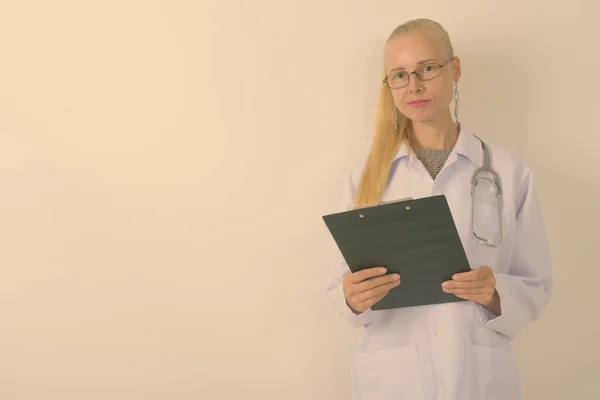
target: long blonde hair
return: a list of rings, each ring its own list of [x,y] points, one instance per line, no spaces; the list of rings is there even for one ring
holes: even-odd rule
[[[408,144],[409,152],[413,141],[411,120],[399,112],[396,107],[391,91],[383,81],[386,75],[385,66],[381,77],[382,82],[377,102],[375,130],[371,148],[361,175],[354,200],[354,206],[374,205],[378,202],[386,186],[392,161],[402,143]],[[386,41],[386,45],[393,38],[401,34],[426,29],[439,33],[442,38],[449,57],[454,57],[454,52],[447,31],[438,23],[429,19],[420,18],[408,21],[395,28]]]

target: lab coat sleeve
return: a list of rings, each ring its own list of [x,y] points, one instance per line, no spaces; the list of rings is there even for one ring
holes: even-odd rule
[[[520,186],[520,193],[516,205],[516,232],[514,248],[509,267],[508,273],[495,273],[496,283],[496,289],[500,297],[501,309],[501,315],[497,316],[478,304],[478,312],[484,327],[491,329],[513,340],[529,323],[538,319],[542,311],[549,301],[552,293],[552,263],[543,218],[537,201],[533,184],[533,176],[531,170],[527,168]]]
[[[342,317],[346,319],[351,326],[358,328],[365,326],[370,320],[373,311],[370,308],[361,313],[357,314],[348,306],[343,290],[342,282],[344,278],[350,271],[350,270],[337,246],[335,249],[335,260],[331,267],[329,279],[326,288],[327,293],[333,304],[336,310]],[[340,211],[347,211],[353,208],[353,202],[355,194],[355,186],[353,180],[353,175],[351,171],[344,182]]]

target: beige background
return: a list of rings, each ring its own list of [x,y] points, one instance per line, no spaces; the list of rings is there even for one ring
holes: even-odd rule
[[[140,399],[350,399],[348,366],[358,335],[333,310],[323,292],[335,248],[320,216],[338,209],[343,177],[370,145],[383,42],[393,27],[407,19],[424,16],[438,20],[447,28],[462,63],[460,117],[468,129],[523,156],[534,169],[555,263],[555,295],[547,312],[514,343],[526,382],[526,399],[588,399],[600,397],[600,327],[597,302],[600,181],[597,171],[600,55],[597,1],[431,1],[427,2],[314,0],[88,1],[1,0],[0,15],[0,400]]]

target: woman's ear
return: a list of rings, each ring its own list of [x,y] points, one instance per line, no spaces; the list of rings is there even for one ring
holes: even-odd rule
[[[452,62],[452,71],[454,83],[459,81],[461,75],[461,71],[460,58],[456,56]]]

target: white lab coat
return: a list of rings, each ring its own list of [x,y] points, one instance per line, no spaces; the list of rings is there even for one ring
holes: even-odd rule
[[[346,305],[341,280],[350,271],[340,254],[338,263],[333,266],[327,289],[338,311],[355,327],[365,327],[351,367],[354,396],[356,400],[423,400],[428,399],[477,400],[515,400],[521,398],[521,377],[510,343],[530,322],[537,319],[550,299],[552,282],[551,261],[543,219],[536,199],[531,169],[513,153],[488,143],[492,167],[500,177],[504,201],[502,216],[503,241],[499,249],[482,245],[472,236],[470,227],[471,197],[471,179],[476,168],[482,165],[483,154],[480,141],[461,127],[457,143],[435,181],[412,151],[409,156],[403,145],[393,160],[388,184],[381,200],[386,201],[409,197],[418,198],[442,194],[446,196],[471,267],[490,266],[495,273],[502,311],[498,317],[480,305],[470,301],[379,311],[368,310],[357,316]],[[479,200],[476,204],[476,221],[485,220],[484,226],[477,222],[478,231],[490,227],[489,234],[497,230],[497,210],[493,203]],[[350,210],[364,160],[349,176],[345,184],[341,210]]]

